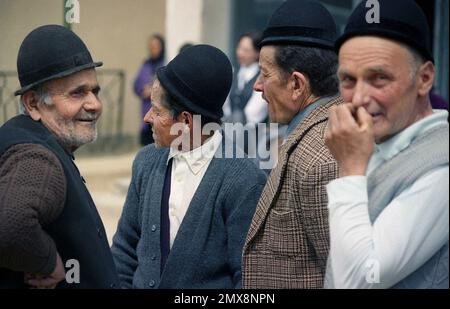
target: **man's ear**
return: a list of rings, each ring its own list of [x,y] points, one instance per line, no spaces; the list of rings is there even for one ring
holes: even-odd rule
[[[292,89],[292,100],[296,102],[302,97],[306,95],[305,94],[309,87],[309,79],[303,74],[299,72],[295,71],[291,74],[290,81]]]
[[[422,65],[419,69],[416,77],[417,81],[418,95],[422,97],[427,96],[431,90],[433,86],[435,75],[435,68],[434,64],[430,61],[428,61]]]
[[[22,101],[25,108],[28,114],[33,120],[38,121],[41,119],[41,113],[39,108],[38,105],[39,102],[38,97],[34,91],[27,91],[26,93],[22,95]]]
[[[190,130],[194,129],[193,128],[193,115],[190,113],[186,111],[183,111],[180,115],[178,120],[189,127]]]

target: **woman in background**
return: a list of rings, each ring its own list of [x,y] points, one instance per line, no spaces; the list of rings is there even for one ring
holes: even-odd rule
[[[261,34],[256,32],[250,32],[242,35],[239,39],[236,51],[237,60],[239,65],[238,69],[234,71],[233,84],[229,96],[229,103],[225,112],[226,118],[229,122],[253,125],[257,124],[261,122],[266,122],[268,114],[267,103],[262,99],[262,94],[253,90],[253,86],[257,79],[259,74],[259,44],[261,40]]]
[[[151,107],[151,90],[155,75],[158,68],[165,65],[165,45],[164,38],[158,34],[154,34],[149,38],[148,45],[149,58],[142,65],[134,81],[134,92],[141,100],[142,104],[141,108],[142,118],[141,116],[142,124],[140,134],[140,144],[143,146],[154,143],[150,126],[142,120]]]

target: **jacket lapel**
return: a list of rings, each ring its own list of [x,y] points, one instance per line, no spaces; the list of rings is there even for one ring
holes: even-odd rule
[[[256,211],[249,230],[244,247],[244,251],[246,250],[249,244],[263,225],[267,217],[268,212],[276,201],[282,187],[282,182],[287,169],[289,158],[292,153],[296,148],[307,132],[313,127],[322,122],[327,121],[328,117],[328,110],[332,105],[341,103],[342,99],[338,97],[325,104],[318,107],[311,112],[296,128],[287,138],[281,147],[277,166],[273,169],[265,186],[260,199],[258,203]]]

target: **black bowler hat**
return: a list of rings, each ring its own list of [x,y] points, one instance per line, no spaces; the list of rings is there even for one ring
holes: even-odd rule
[[[14,95],[20,95],[38,85],[50,80],[67,76],[85,69],[101,66],[103,62],[93,62],[92,58],[86,46],[80,38],[72,31],[62,26],[56,25],[46,25],[37,28],[28,34],[22,43],[19,50],[17,62],[17,69],[20,83],[22,88],[16,91]]]
[[[286,45],[290,44],[324,48],[325,49],[333,49],[337,33],[336,25],[333,18],[326,8],[318,2],[306,0],[286,0],[275,12],[272,16],[265,31],[260,45]]]
[[[367,23],[366,16],[372,7],[365,7],[366,1],[362,1],[355,9],[351,15],[346,26],[344,33],[336,42],[336,47],[337,53],[345,41],[356,36],[360,36],[369,35],[378,36],[399,41],[411,47],[417,51],[427,60],[434,61],[431,51],[430,36],[430,31],[426,17],[422,9],[416,4],[414,0],[378,0],[380,11],[380,23]]]
[[[164,67],[159,68],[157,72],[157,77],[164,89],[174,97],[182,105],[192,112],[215,119],[220,119],[223,115],[222,107],[230,90],[232,81],[232,67],[230,61],[224,53],[215,47],[207,45],[197,45],[187,48]]]

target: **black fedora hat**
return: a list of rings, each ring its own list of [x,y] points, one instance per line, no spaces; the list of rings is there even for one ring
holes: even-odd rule
[[[427,20],[423,11],[414,0],[379,0],[380,16],[379,22],[368,23],[366,19],[366,15],[371,8],[367,8],[364,1],[358,5],[350,16],[343,34],[336,42],[335,48],[338,53],[343,44],[349,39],[357,36],[372,35],[386,38],[401,42],[411,47],[421,54],[427,60],[434,61],[431,51],[430,32]]]
[[[260,45],[299,45],[329,49],[333,49],[337,34],[337,30],[335,22],[332,16],[326,8],[320,3],[316,1],[304,0],[287,0],[274,12],[269,21],[268,25],[263,34],[263,37]]]
[[[101,66],[103,62],[93,62],[91,55],[83,41],[72,31],[62,26],[56,25],[45,25],[35,29],[26,36],[20,47],[17,60],[17,69],[21,88],[15,92],[15,95],[20,95],[34,87],[50,80],[67,76],[85,69]]]
[[[164,67],[158,68],[157,75],[158,79],[165,90],[173,96],[182,105],[192,112],[215,119],[220,119],[223,115],[222,107],[230,90],[232,81],[232,67],[230,62],[226,55],[217,48],[209,45],[197,45],[187,48]]]

